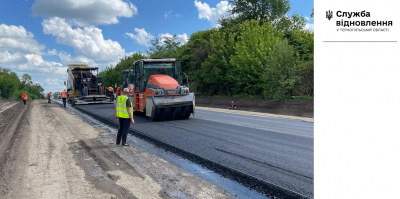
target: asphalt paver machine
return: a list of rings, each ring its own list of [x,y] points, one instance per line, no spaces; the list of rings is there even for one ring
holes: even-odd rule
[[[67,71],[68,73],[68,81],[63,83],[67,86],[68,97],[68,101],[73,105],[85,104],[104,103],[113,103],[112,99],[105,95],[105,89],[103,85],[103,79],[97,76],[99,67],[90,67],[85,63],[69,63]]]

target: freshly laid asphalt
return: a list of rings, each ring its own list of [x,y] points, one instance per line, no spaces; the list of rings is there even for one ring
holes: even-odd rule
[[[233,114],[201,110],[196,110],[195,117],[191,116],[188,120],[181,120],[154,122],[142,115],[134,115],[135,123],[131,128],[170,144],[174,146],[256,177],[284,188],[301,194],[311,198],[313,197],[314,159],[314,127],[313,123],[283,119]],[[114,119],[114,104],[96,104],[94,105],[85,105],[75,107],[116,122]]]

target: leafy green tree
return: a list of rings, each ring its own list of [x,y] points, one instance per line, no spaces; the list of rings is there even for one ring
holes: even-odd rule
[[[182,67],[182,71],[184,71],[189,77],[191,81],[189,82],[191,91],[196,91],[201,84],[202,79],[195,76],[195,73],[201,69],[202,63],[206,60],[210,53],[211,49],[210,38],[212,34],[218,31],[215,29],[208,29],[210,30],[199,31],[192,34],[188,42],[180,47],[178,51],[179,53],[177,58],[181,60]]]
[[[276,32],[273,28],[270,23],[266,23],[260,26],[257,20],[252,20],[239,25],[240,27],[241,35],[239,36],[234,48],[236,52],[231,58],[232,65],[234,65],[237,69],[238,82],[237,83],[240,92],[244,92],[249,95],[259,96],[262,95],[264,88],[262,79],[268,59],[275,45],[280,39]]]
[[[263,22],[273,22],[282,18],[290,9],[290,0],[231,0],[230,2],[233,6],[231,13],[234,15],[238,15],[237,19],[242,22],[246,21],[255,20]]]
[[[152,41],[151,46],[147,52],[150,57],[173,58],[179,57],[178,56],[178,50],[181,43],[176,41],[179,39],[177,37],[175,33],[172,38],[170,37],[164,37],[163,41],[156,38]]]
[[[292,46],[289,45],[287,40],[285,39],[276,43],[271,53],[268,57],[268,61],[266,63],[265,71],[263,74],[262,79],[264,82],[264,88],[263,97],[269,99],[278,99],[282,100],[291,96],[291,90],[298,80],[298,76],[296,76],[296,67],[298,63],[298,59]]]
[[[133,65],[134,61],[141,59],[147,58],[149,57],[140,52],[135,52],[130,56],[126,56],[119,61],[114,68],[111,64],[110,66],[106,66],[105,70],[104,70],[99,73],[99,77],[102,77],[104,82],[104,86],[107,87],[111,86],[113,87],[116,82],[118,86],[122,84],[122,71],[125,70],[129,69],[133,70],[134,69]]]
[[[19,79],[17,75],[9,69],[5,68],[4,69],[0,67],[0,87],[1,97],[7,99],[12,97],[17,90],[18,88],[19,83]]]
[[[26,84],[32,84],[32,79],[30,75],[26,73],[24,73],[21,78],[21,83],[22,87]]]
[[[216,31],[210,35],[210,41],[211,51],[208,56],[201,65],[201,69],[196,71],[195,79],[199,81],[202,86],[202,94],[206,93],[208,95],[232,95],[232,88],[235,88],[236,80],[235,69],[231,66],[230,62],[230,58],[234,51],[234,35],[230,32],[220,31]]]

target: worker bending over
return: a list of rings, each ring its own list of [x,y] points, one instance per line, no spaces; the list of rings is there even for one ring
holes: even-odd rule
[[[236,106],[234,102],[232,100],[231,104],[232,105],[228,108],[232,110],[236,110]]]

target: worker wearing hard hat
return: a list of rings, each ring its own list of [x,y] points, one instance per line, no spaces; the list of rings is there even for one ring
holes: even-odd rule
[[[122,145],[125,146],[129,146],[129,145],[126,141],[129,128],[131,123],[133,124],[135,123],[133,117],[133,108],[132,103],[128,97],[129,93],[129,89],[128,88],[124,88],[120,96],[117,97],[115,108],[115,120],[119,121],[119,128],[116,141],[116,145],[119,145],[122,138]]]
[[[108,92],[113,93],[114,90],[113,87],[109,87],[107,88]]]

